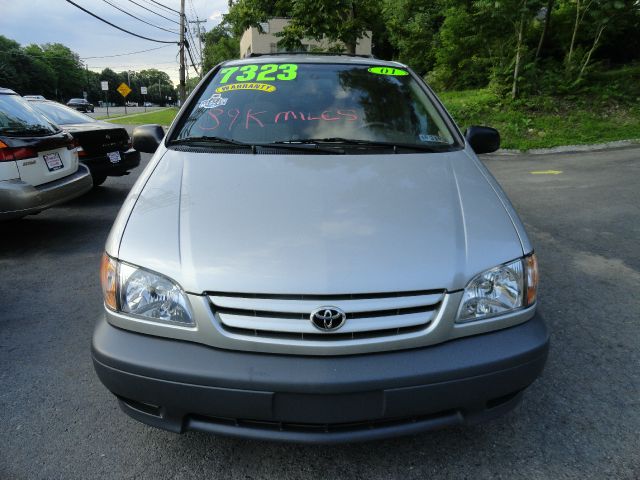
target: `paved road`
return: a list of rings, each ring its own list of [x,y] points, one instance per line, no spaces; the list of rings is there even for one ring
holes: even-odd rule
[[[205,478],[259,479],[379,478],[424,479],[452,478],[553,479],[640,478],[640,302],[637,295],[640,290],[640,148],[590,154],[499,157],[486,160],[518,208],[539,253],[542,274],[541,303],[552,333],[552,348],[545,374],[531,387],[519,408],[501,419],[479,426],[444,430],[423,435],[367,444],[319,447],[259,443],[192,433],[179,436],[142,425],[124,416],[94,374],[90,361],[89,346],[94,321],[102,305],[97,273],[99,260],[109,227],[134,178],[111,179],[87,196],[29,219],[0,225],[0,479]],[[548,170],[563,171],[558,175],[529,173]]]
[[[121,116],[125,115],[125,109],[122,105],[122,107],[109,107],[108,111],[109,117]],[[94,113],[88,113],[86,114],[94,118],[99,117],[103,117],[107,115],[107,108],[99,107],[96,106]],[[144,107],[127,107],[127,114],[142,113],[146,112]],[[163,107],[147,107],[146,110],[148,112],[165,108]]]

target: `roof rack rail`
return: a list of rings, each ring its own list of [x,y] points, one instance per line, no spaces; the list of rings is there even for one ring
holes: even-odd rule
[[[302,51],[289,51],[285,52],[263,53],[257,53],[251,52],[243,58],[248,58],[264,56],[283,55],[313,55],[336,56],[345,56],[354,57],[375,59],[374,55],[356,54],[345,53],[335,52],[324,52]]]

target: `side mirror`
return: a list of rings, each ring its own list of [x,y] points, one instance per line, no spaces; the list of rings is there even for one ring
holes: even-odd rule
[[[150,125],[142,125],[135,128],[132,134],[132,145],[134,149],[144,153],[154,153],[162,141],[165,135],[164,129],[159,125],[154,124]]]
[[[467,141],[473,149],[476,154],[490,153],[494,152],[500,148],[500,136],[497,130],[489,127],[477,126],[470,126],[465,133],[465,137]]]

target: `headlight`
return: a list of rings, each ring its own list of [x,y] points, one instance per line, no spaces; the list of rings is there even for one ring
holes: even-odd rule
[[[139,267],[117,261],[105,254],[102,261],[101,276],[106,306],[113,310],[141,317],[153,321],[173,323],[188,326],[194,325],[193,318],[189,302],[185,293],[176,283],[166,277]]]
[[[457,319],[458,324],[492,317],[535,304],[536,298],[538,277],[536,256],[532,255],[488,270],[478,275],[471,280],[465,289]]]

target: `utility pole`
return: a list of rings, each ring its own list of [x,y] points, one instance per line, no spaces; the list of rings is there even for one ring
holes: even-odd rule
[[[185,0],[181,0],[180,21],[180,62],[179,83],[179,87],[180,105],[184,104],[186,97],[185,69],[185,23]]]
[[[204,23],[208,20],[204,19],[206,20],[201,20],[189,21],[189,23],[196,24],[193,31],[196,34],[199,41],[200,61],[200,67],[201,75],[204,75],[203,65],[203,61],[202,38],[202,32],[200,24]]]

